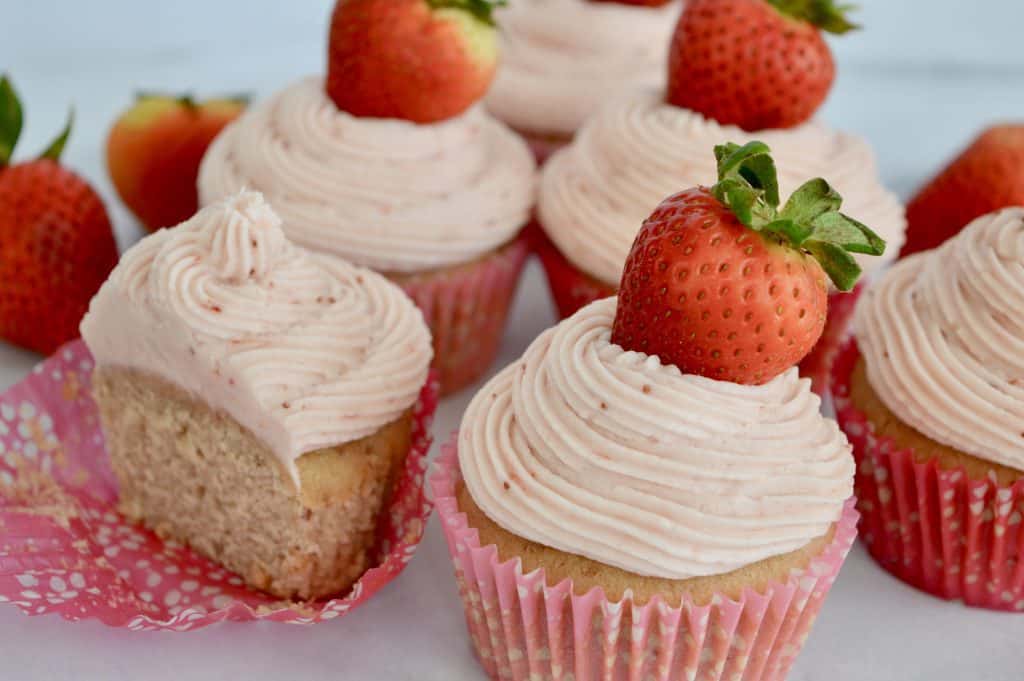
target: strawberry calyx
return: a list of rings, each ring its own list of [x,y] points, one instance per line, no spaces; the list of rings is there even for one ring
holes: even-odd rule
[[[490,26],[496,25],[493,15],[494,8],[502,7],[507,5],[507,0],[427,0],[427,4],[433,9],[453,9],[467,12],[480,21]]]
[[[194,94],[190,92],[182,94],[174,94],[151,91],[138,91],[135,96],[136,98],[136,103],[141,103],[151,100],[172,100],[184,108],[193,111],[197,110],[205,103],[197,100]],[[233,94],[231,95],[214,97],[206,101],[220,101],[236,103],[242,106],[248,106],[251,102],[251,96],[247,94]]]
[[[711,189],[712,194],[723,204],[728,207],[743,225],[784,246],[807,253],[817,260],[839,291],[849,291],[854,287],[862,271],[851,252],[879,256],[885,252],[885,241],[865,225],[840,212],[843,197],[822,178],[810,179],[792,194],[781,209],[777,172],[769,147],[762,142],[754,141],[742,146],[731,143],[715,146],[719,180]]]
[[[64,128],[50,144],[40,155],[39,159],[46,159],[58,161],[65,147],[72,130],[75,116],[73,108],[69,110],[69,114]]]
[[[8,76],[4,75],[0,79],[0,169],[9,163],[21,132],[23,124],[23,111],[18,97]]]
[[[771,5],[786,16],[809,23],[829,33],[841,35],[862,27],[850,21],[845,14],[857,8],[855,5],[836,5],[834,0],[767,0]]]

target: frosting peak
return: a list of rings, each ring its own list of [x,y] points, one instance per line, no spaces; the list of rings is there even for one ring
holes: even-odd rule
[[[663,365],[656,357],[626,351],[609,341],[617,300],[612,298],[594,303],[537,339],[522,357],[486,385],[468,407],[460,430],[459,459],[465,482],[476,503],[494,522],[524,538],[643,575],[677,579],[724,573],[767,558],[796,550],[828,532],[852,492],[853,462],[850,446],[834,422],[819,415],[820,402],[794,368],[764,386],[745,386],[681,373],[676,367]]]
[[[99,366],[115,366],[152,373],[187,390],[216,409],[224,410],[266,443],[298,482],[294,462],[302,453],[363,438],[398,418],[413,405],[427,377],[432,356],[430,337],[421,313],[399,288],[381,276],[335,258],[317,256],[291,244],[283,235],[280,220],[258,193],[247,192],[207,207],[180,226],[152,234],[127,252],[94,299],[80,329]]]
[[[901,260],[868,290],[858,306],[855,319],[858,342],[867,366],[868,380],[884,404],[903,421],[934,440],[972,455],[1024,471],[1024,316],[1024,208],[1010,208],[977,219],[942,247]]]

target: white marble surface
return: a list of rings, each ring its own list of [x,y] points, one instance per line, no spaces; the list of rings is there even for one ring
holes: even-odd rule
[[[137,89],[197,90],[200,94],[245,91],[264,94],[300,75],[320,70],[328,0],[179,1],[172,3],[137,0],[0,0],[0,69],[12,72],[25,100],[29,122],[21,153],[37,152],[60,125],[68,104],[75,102],[79,120],[66,159],[98,185],[106,200],[123,246],[139,238],[138,228],[114,197],[102,167],[102,141],[109,123]],[[346,618],[310,628],[268,624],[224,624],[192,634],[133,634],[92,623],[70,624],[53,617],[27,618],[8,607],[0,608],[0,678],[19,680],[252,679],[398,679],[475,681],[483,678],[470,653],[443,540],[435,521],[409,570],[370,603]],[[871,29],[836,42],[841,76],[823,115],[832,123],[861,132],[877,146],[885,179],[904,195],[987,121],[1024,116],[1024,54],[1019,48],[1024,6],[1015,0],[966,3],[959,0],[864,0],[860,18]],[[791,678],[796,681],[1016,681],[1024,677],[1024,618],[971,610],[924,596],[885,575],[856,547]],[[499,363],[511,362],[553,318],[538,269],[530,266]],[[0,343],[0,389],[18,380],[37,359]],[[463,394],[442,406],[436,430],[441,438],[453,429],[470,395]]]

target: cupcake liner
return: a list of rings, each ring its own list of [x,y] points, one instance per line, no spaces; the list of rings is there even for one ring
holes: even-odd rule
[[[521,234],[515,240],[481,260],[467,266],[405,278],[397,282],[421,309],[432,334],[435,354],[434,366],[438,370],[442,396],[449,395],[474,382],[489,369],[498,353],[505,328],[509,309],[529,252],[528,238]]]
[[[425,386],[415,410],[412,448],[386,513],[382,515],[375,563],[344,597],[314,602],[288,602],[247,588],[239,577],[179,544],[161,539],[116,513],[117,485],[106,453],[97,410],[89,389],[93,360],[82,341],[75,341],[35,368],[25,380],[0,395],[0,602],[12,603],[28,615],[58,614],[69,621],[96,619],[110,626],[139,630],[193,631],[219,621],[265,620],[309,624],[339,617],[359,605],[400,574],[420,542],[431,507],[422,487],[427,453],[431,445],[430,427],[437,402],[437,385],[433,377]]]
[[[850,500],[844,510],[833,541],[805,570],[795,570],[786,583],[772,583],[763,594],[748,588],[739,600],[716,596],[710,605],[700,606],[688,601],[673,607],[658,597],[641,606],[629,599],[611,603],[599,588],[582,595],[574,594],[570,579],[553,586],[546,581],[543,568],[523,575],[519,558],[499,563],[496,546],[481,546],[476,530],[468,526],[466,516],[458,510],[455,493],[459,475],[456,437],[443,449],[430,481],[453,563],[471,640],[481,664],[492,679],[519,681],[559,680],[590,681],[665,681],[683,679],[691,681],[768,681],[784,679],[803,644],[821,606],[856,536],[857,514]]]
[[[835,362],[832,386],[838,421],[853,445],[858,468],[855,480],[858,508],[862,514],[861,535],[872,557],[894,576],[923,591],[945,599],[958,599],[971,606],[1004,611],[1024,611],[1024,531],[1020,528],[1024,508],[1024,481],[1002,487],[993,480],[971,480],[962,468],[943,470],[935,460],[920,463],[911,449],[899,449],[890,438],[876,436],[866,416],[850,404],[850,379],[860,355],[855,339],[849,339]]]
[[[535,249],[545,271],[551,293],[560,319],[566,319],[583,307],[597,300],[616,295],[617,286],[610,286],[585,273],[570,262],[544,232],[543,227],[535,231]]]
[[[828,303],[829,307],[827,322],[822,335],[815,347],[799,364],[801,375],[811,379],[813,392],[823,396],[828,389],[832,366],[844,342],[850,334],[850,325],[857,302],[863,291],[863,284],[859,284],[853,291],[846,293],[830,292]]]

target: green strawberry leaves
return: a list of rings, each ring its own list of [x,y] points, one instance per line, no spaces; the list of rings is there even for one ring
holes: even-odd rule
[[[498,7],[502,7],[507,5],[507,0],[427,0],[430,7],[435,9],[448,8],[460,10],[468,12],[480,21],[490,26],[496,25],[493,15],[493,10]]]
[[[65,147],[73,126],[74,120],[74,109],[72,108],[69,112],[68,118],[64,128],[55,140],[53,140],[47,148],[41,153],[40,158],[58,161]]]
[[[0,79],[0,167],[7,166],[12,156],[23,126],[23,111],[18,97],[8,76],[4,75]]]
[[[793,18],[805,21],[827,32],[839,35],[861,28],[860,26],[850,21],[845,14],[857,8],[855,5],[836,5],[834,0],[768,0],[770,4],[784,14]]]
[[[850,253],[858,253],[879,256],[885,252],[886,242],[865,225],[841,213],[842,197],[826,180],[819,178],[809,180],[794,192],[781,210],[776,166],[771,156],[769,147],[762,142],[754,141],[742,146],[732,143],[716,146],[715,153],[718,164],[719,182],[710,189],[714,196],[731,210],[741,223],[754,230],[771,236],[790,247],[803,250],[815,258],[838,289],[845,292],[852,289],[861,273],[861,268]]]

